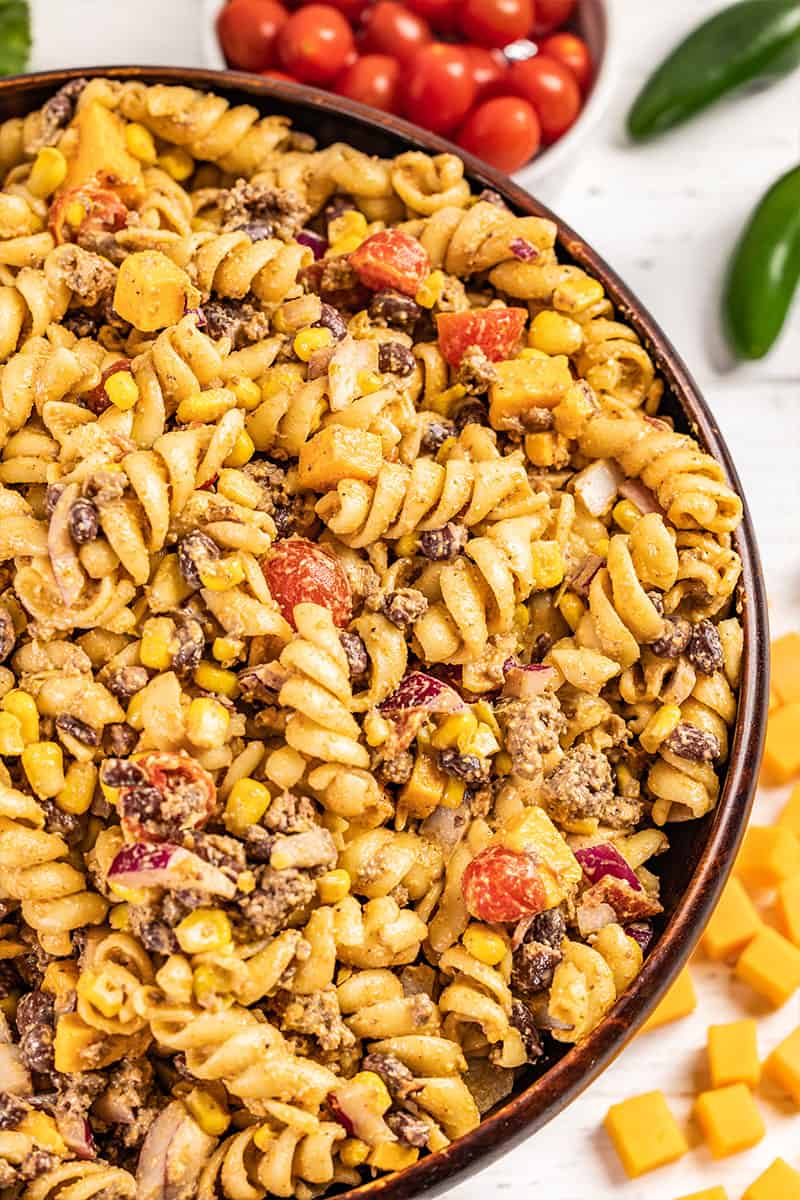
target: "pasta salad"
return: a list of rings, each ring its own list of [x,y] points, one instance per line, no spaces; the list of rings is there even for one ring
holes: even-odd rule
[[[309,1197],[406,1166],[471,1130],[512,1088],[518,1072],[587,1037],[641,969],[661,906],[653,860],[668,849],[668,826],[714,809],[735,711],[743,638],[733,599],[741,565],[731,540],[743,511],[719,464],[659,412],[663,388],[647,351],[589,274],[557,258],[552,221],[515,215],[495,192],[472,193],[459,158],[411,151],[383,161],[342,143],[321,147],[285,119],[196,90],[101,79],[70,81],[39,110],[0,125],[0,869],[0,1191],[5,1199]]]

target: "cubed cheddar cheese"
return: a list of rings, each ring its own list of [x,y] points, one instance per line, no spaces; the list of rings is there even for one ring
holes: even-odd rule
[[[504,418],[517,416],[531,408],[554,408],[564,400],[573,384],[568,358],[562,355],[509,360],[495,364],[497,378],[490,388],[490,420],[494,426]]]
[[[687,1153],[689,1147],[686,1138],[674,1118],[661,1091],[653,1091],[613,1105],[609,1109],[604,1122],[606,1130],[629,1177],[636,1178],[659,1167],[675,1161]]]
[[[782,826],[762,826],[752,825],[747,830],[735,866],[736,873],[749,885],[756,888],[775,888],[784,880],[800,871],[800,843],[794,833]]]
[[[748,1187],[742,1196],[742,1200],[800,1200],[800,1174],[788,1165],[784,1160],[779,1158]]]
[[[757,1025],[755,1020],[745,1019],[727,1024],[710,1026],[708,1032],[708,1058],[712,1088],[716,1089],[739,1083],[755,1088],[759,1082],[761,1070],[757,1044]]]
[[[187,273],[160,251],[148,250],[130,254],[119,268],[113,302],[114,308],[118,315],[142,332],[154,332],[180,322],[188,307],[199,302],[200,294],[191,282]]]
[[[705,1189],[687,1196],[680,1197],[679,1200],[728,1200],[728,1196],[724,1187],[720,1186]]]
[[[800,950],[775,930],[763,925],[761,930],[749,944],[738,960],[735,969],[735,974],[777,1007],[785,1003],[800,986]]]
[[[789,800],[782,810],[777,822],[778,826],[783,828],[787,828],[800,838],[800,783],[794,787]]]
[[[710,918],[703,935],[703,945],[708,957],[716,962],[736,957],[756,935],[763,924],[758,912],[740,880],[734,876],[727,883],[717,906]]]
[[[764,767],[768,781],[775,784],[787,783],[800,773],[800,703],[795,702],[773,710],[768,717],[764,757]]]
[[[762,1140],[766,1132],[764,1122],[750,1090],[743,1082],[703,1093],[696,1100],[694,1111],[712,1155],[716,1158],[726,1157],[752,1147]]]
[[[298,465],[298,481],[302,488],[321,491],[332,489],[342,480],[349,479],[368,481],[376,478],[383,463],[383,452],[381,440],[378,436],[367,431],[336,425],[330,425],[319,432],[301,447]]]
[[[764,1075],[783,1090],[800,1106],[800,1028],[798,1028],[778,1045],[764,1062]]]
[[[67,155],[68,170],[60,191],[65,192],[85,186],[104,186],[113,188],[127,204],[133,204],[140,198],[144,188],[141,162],[130,153],[126,145],[125,122],[107,107],[96,101],[84,107],[75,119],[74,127],[77,132],[77,138]]]
[[[411,776],[401,790],[400,799],[403,806],[412,817],[424,818],[430,815],[441,803],[448,778],[439,768],[434,758],[425,754],[419,754],[416,759]]]
[[[784,881],[778,889],[777,898],[777,908],[785,933],[794,944],[800,946],[800,875]]]
[[[688,968],[684,968],[643,1026],[642,1032],[649,1031],[686,1016],[693,1012],[697,1005],[697,999],[692,979]]]
[[[771,686],[782,705],[800,702],[800,632],[791,632],[773,641],[771,648],[770,665]]]

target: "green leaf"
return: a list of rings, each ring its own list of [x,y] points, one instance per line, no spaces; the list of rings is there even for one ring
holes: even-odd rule
[[[0,0],[0,75],[11,75],[23,72],[27,65],[31,42],[30,17],[28,0]]]

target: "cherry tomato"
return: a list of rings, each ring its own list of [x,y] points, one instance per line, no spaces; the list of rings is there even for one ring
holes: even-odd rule
[[[462,46],[461,48],[466,57],[474,79],[476,90],[476,102],[487,99],[502,87],[502,81],[507,71],[507,62],[499,51],[477,46]]]
[[[534,36],[540,37],[551,32],[566,22],[571,17],[576,4],[576,0],[535,0],[535,17],[533,29]]]
[[[500,48],[528,35],[532,28],[534,17],[533,0],[463,0],[459,18],[461,29],[469,40],[483,46]]]
[[[329,609],[335,625],[345,627],[351,619],[352,597],[348,579],[337,559],[322,546],[300,538],[293,538],[276,542],[270,554],[261,564],[271,594],[285,619],[295,628],[294,609],[298,603],[308,602],[317,604]]]
[[[420,49],[411,66],[404,102],[405,115],[414,122],[437,133],[446,134],[453,132],[467,114],[475,99],[476,86],[468,58],[460,47],[438,43]]]
[[[580,112],[582,104],[580,90],[574,76],[562,63],[540,54],[528,60],[512,64],[507,77],[508,89],[527,100],[534,106],[540,123],[543,141],[548,144],[560,138],[573,124]]]
[[[387,112],[397,111],[400,65],[397,60],[385,55],[366,55],[359,58],[338,77],[332,87],[335,92],[350,99],[369,105]]]
[[[369,0],[327,0],[327,3],[341,12],[344,17],[353,25],[359,24],[368,5]]]
[[[453,31],[457,22],[460,0],[406,0],[407,7],[419,16],[428,21],[433,28],[442,33],[449,33]]]
[[[467,865],[462,878],[462,895],[469,913],[479,920],[491,923],[502,923],[516,921],[543,911],[547,902],[545,889],[534,856],[499,845],[489,845]]]
[[[221,12],[217,20],[217,33],[227,64],[240,69],[255,72],[268,68],[274,61],[276,39],[279,31],[289,18],[287,9],[275,0],[232,0]]]
[[[398,229],[394,228],[377,232],[365,240],[360,247],[349,255],[349,262],[356,272],[362,284],[373,290],[393,289],[413,297],[430,271],[430,261],[426,251],[417,239]]]
[[[541,140],[541,129],[537,115],[531,104],[522,98],[504,96],[488,99],[472,111],[458,133],[458,143],[466,150],[506,173],[512,173],[527,163],[538,151]]]
[[[593,73],[593,64],[590,51],[583,39],[569,32],[559,32],[545,39],[540,43],[539,53],[561,63],[574,75],[581,89],[585,93],[591,84]]]
[[[185,753],[151,751],[128,759],[106,759],[101,777],[106,786],[119,789],[118,804],[122,829],[129,839],[158,841],[175,837],[184,831],[201,828],[206,824],[216,808],[216,787],[210,774]]]
[[[311,4],[294,13],[283,26],[278,35],[278,53],[282,67],[302,82],[325,85],[344,69],[354,49],[354,40],[350,26],[338,10],[326,4]]]
[[[500,361],[509,358],[519,340],[528,316],[527,309],[515,307],[508,308],[478,309],[461,312],[438,314],[437,321],[439,346],[446,360],[451,366],[458,366],[466,350],[471,346],[477,345],[491,361]]]
[[[432,41],[432,32],[427,22],[404,5],[390,0],[381,0],[365,14],[362,47],[364,52],[390,55],[403,62],[407,62],[415,57],[421,48]]]
[[[129,211],[114,191],[96,184],[86,184],[78,188],[70,189],[60,194],[51,207],[48,220],[49,229],[57,243],[75,240],[79,232],[115,232],[125,227],[129,216]],[[70,222],[72,205],[81,204],[85,215],[78,226]]]

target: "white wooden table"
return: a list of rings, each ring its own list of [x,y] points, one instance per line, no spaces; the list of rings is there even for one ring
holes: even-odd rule
[[[692,126],[646,149],[630,149],[622,134],[623,113],[649,68],[692,24],[720,7],[722,0],[615,0],[620,13],[621,73],[615,103],[594,145],[579,162],[556,202],[558,211],[615,266],[657,317],[689,363],[717,417],[735,459],[755,521],[767,578],[773,632],[800,626],[800,305],[796,309],[779,347],[766,363],[731,370],[718,334],[717,294],[726,256],[746,214],[766,187],[800,158],[800,74],[772,90],[719,108]],[[513,1193],[550,1200],[666,1200],[719,1183],[726,1184],[732,1200],[779,1154],[800,1169],[800,1117],[779,1096],[765,1092],[758,1098],[768,1124],[768,1138],[755,1150],[717,1164],[699,1145],[679,1164],[633,1183],[626,1180],[600,1126],[608,1105],[622,1098],[657,1087],[664,1089],[679,1118],[687,1119],[696,1090],[707,1085],[704,1054],[706,1025],[763,1013],[746,989],[732,987],[728,972],[699,961],[692,967],[701,1001],[694,1017],[636,1040],[590,1090],[544,1130],[494,1166],[449,1193],[457,1200]],[[202,0],[33,0],[36,43],[33,68],[120,62],[203,65]],[[800,1003],[797,999],[759,1025],[762,1056],[800,1022]],[[784,795],[765,791],[758,798],[757,816],[768,821],[778,811]]]

